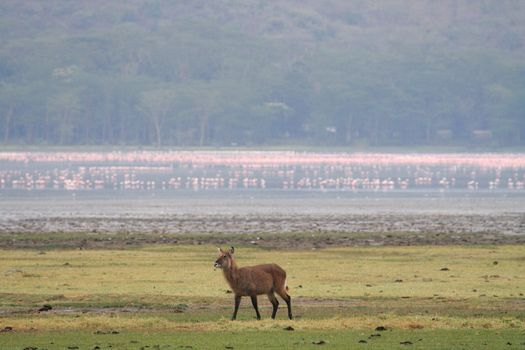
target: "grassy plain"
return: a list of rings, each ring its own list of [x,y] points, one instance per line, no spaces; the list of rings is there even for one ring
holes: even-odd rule
[[[258,298],[264,320],[256,321],[249,300],[243,299],[237,322],[228,321],[234,304],[220,271],[212,270],[217,248],[205,245],[154,245],[121,249],[94,249],[0,250],[0,349],[23,349],[27,347],[54,349],[74,348],[85,349],[129,349],[220,348],[355,348],[392,349],[396,348],[435,349],[461,348],[468,349],[525,349],[525,246],[460,246],[366,247],[271,251],[252,247],[237,247],[236,256],[240,266],[274,261],[286,269],[296,320],[286,320],[283,302],[276,321],[269,320],[270,304],[263,295]],[[48,311],[37,311],[46,303],[53,307]],[[375,331],[378,326],[386,327],[386,331]],[[295,330],[285,331],[290,326]]]

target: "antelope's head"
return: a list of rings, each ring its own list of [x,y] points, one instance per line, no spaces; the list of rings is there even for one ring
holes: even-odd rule
[[[215,267],[213,268],[227,269],[231,268],[232,264],[234,249],[234,247],[231,247],[229,251],[224,251],[220,248],[218,248],[219,254],[219,255],[213,266]]]

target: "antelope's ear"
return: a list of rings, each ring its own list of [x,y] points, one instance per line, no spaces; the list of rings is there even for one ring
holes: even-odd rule
[[[220,253],[224,253],[224,252],[221,248],[217,248]]]
[[[234,253],[234,249],[233,245],[230,249],[230,254],[233,254]]]

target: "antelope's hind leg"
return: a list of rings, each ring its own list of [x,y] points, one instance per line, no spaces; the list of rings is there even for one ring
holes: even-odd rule
[[[277,292],[281,297],[286,302],[288,310],[288,316],[290,320],[293,319],[291,305],[291,298],[285,290],[283,290],[285,289],[277,291]]]
[[[268,297],[273,307],[272,316],[270,317],[274,320],[278,309],[279,303],[277,299],[273,293],[273,292],[268,294]]]

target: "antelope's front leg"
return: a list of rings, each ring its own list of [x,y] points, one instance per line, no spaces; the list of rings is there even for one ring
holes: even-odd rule
[[[257,300],[257,296],[251,296],[251,298],[252,304],[256,312],[257,321],[258,320],[262,319],[261,318],[258,308]]]
[[[241,296],[239,295],[235,295],[235,306],[233,315],[231,321],[232,319],[232,321],[236,319],[237,314],[241,299]]]

